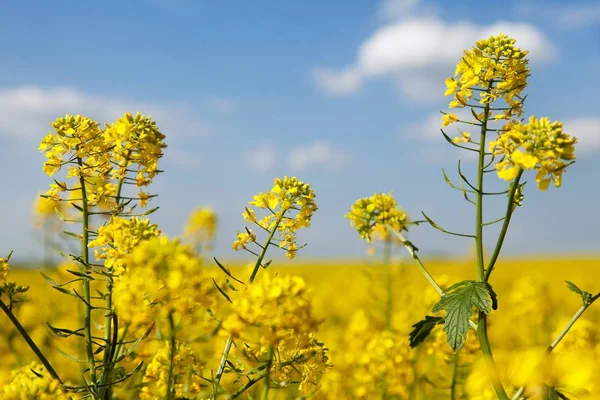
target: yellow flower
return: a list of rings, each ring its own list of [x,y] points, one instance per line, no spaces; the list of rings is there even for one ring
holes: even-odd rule
[[[188,239],[199,249],[210,249],[212,242],[215,237],[217,226],[217,215],[211,208],[198,208],[190,215],[186,223],[184,231],[184,237]]]
[[[445,96],[454,95],[454,99],[449,104],[450,108],[461,108],[469,105],[469,101],[472,97],[475,88],[481,93],[480,104],[489,103],[501,98],[509,105],[500,118],[508,119],[514,115],[520,116],[522,112],[522,99],[520,95],[526,86],[529,72],[528,62],[526,58],[527,52],[515,46],[515,40],[503,34],[499,34],[477,42],[473,48],[464,52],[463,56],[457,65],[454,78],[447,78]]]
[[[501,161],[496,164],[499,178],[510,181],[514,179],[518,174],[519,169],[526,170],[537,170],[536,181],[540,190],[546,190],[552,181],[556,187],[560,187],[562,182],[562,174],[575,158],[575,150],[576,138],[570,136],[562,131],[562,123],[558,121],[552,122],[546,117],[538,119],[532,115],[527,124],[519,123],[508,123],[500,133],[497,139],[489,144],[490,149],[494,154],[502,156]]]
[[[314,316],[311,301],[313,294],[301,277],[287,275],[273,275],[265,271],[254,282],[247,285],[242,290],[231,293],[232,303],[232,313],[223,321],[222,332],[237,338],[242,337],[245,345],[241,355],[251,369],[256,367],[257,360],[263,359],[271,349],[274,359],[271,365],[270,374],[271,380],[283,386],[299,378],[301,391],[306,393],[315,388],[318,377],[331,367],[327,349],[322,342],[317,340],[315,334],[322,321]]]
[[[47,372],[43,366],[34,362],[33,363],[12,371],[9,377],[0,380],[0,397],[4,400],[71,400],[72,396],[66,393],[59,382],[49,377]]]
[[[461,136],[459,137],[455,137],[453,141],[456,143],[458,143],[462,142],[466,143],[470,142],[471,138],[471,136],[470,132],[461,132]]]
[[[455,122],[456,122],[460,119],[454,114],[449,113],[445,114],[444,114],[442,118],[442,126],[447,126],[452,123]]]
[[[276,228],[278,235],[275,239],[279,241],[278,247],[286,251],[286,257],[292,259],[300,248],[296,242],[296,232],[305,227],[310,227],[312,216],[318,208],[314,200],[315,195],[310,185],[295,178],[286,176],[282,179],[277,177],[270,192],[256,194],[253,200],[247,204],[269,211],[263,218],[258,219],[253,209],[247,207],[243,215],[245,220],[252,222],[264,229],[271,232]],[[237,240],[231,245],[234,250],[246,249],[246,245],[256,241],[256,234],[238,233]]]
[[[113,216],[106,225],[99,227],[96,239],[92,241],[87,246],[91,248],[96,247],[101,247],[95,250],[95,255],[98,260],[105,260],[105,267],[111,270],[118,275],[122,274],[125,269],[124,258],[143,241],[160,235],[160,231],[156,224],[151,224],[149,219],[134,217],[127,219]]]
[[[2,282],[6,281],[7,275],[8,275],[9,267],[7,260],[3,259],[5,258],[0,258],[0,282]]]
[[[204,390],[205,382],[202,376],[202,371],[204,364],[195,352],[183,343],[177,342],[175,346],[175,351],[172,366],[172,375],[175,398],[196,399]],[[142,380],[143,386],[139,398],[142,400],[150,400],[167,398],[168,382],[170,362],[171,344],[166,340],[148,365]]]
[[[214,285],[208,278],[201,261],[189,246],[184,245],[179,241],[160,236],[141,241],[123,260],[126,270],[115,282],[113,295],[115,308],[119,317],[136,329],[149,326],[152,321],[165,325],[170,313],[185,323],[193,323],[197,315],[204,316],[204,310],[213,304]]]
[[[402,209],[398,208],[392,194],[375,193],[373,196],[359,199],[352,205],[350,210],[345,216],[350,222],[351,226],[356,228],[361,238],[367,240],[370,244],[374,231],[378,232],[384,240],[388,237],[388,226],[397,231],[407,230],[408,216]]]

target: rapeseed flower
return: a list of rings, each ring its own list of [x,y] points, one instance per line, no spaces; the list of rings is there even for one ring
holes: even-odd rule
[[[526,57],[528,53],[515,46],[516,40],[503,34],[498,34],[487,39],[478,41],[472,49],[466,50],[456,68],[455,77],[446,78],[446,96],[452,95],[455,99],[449,103],[450,108],[461,108],[469,106],[469,102],[473,96],[474,92],[480,92],[480,104],[487,104],[502,98],[508,106],[497,119],[508,119],[522,114],[522,100],[521,93],[527,85],[527,79],[529,75],[528,61]],[[453,114],[446,114],[443,118],[443,126],[458,120]]]
[[[489,144],[490,151],[497,155],[502,156],[502,160],[495,165],[500,178],[509,181],[514,180],[521,170],[537,170],[536,181],[539,189],[545,191],[552,181],[556,187],[560,187],[562,183],[562,175],[566,169],[575,159],[575,145],[578,140],[563,132],[563,124],[558,121],[552,122],[546,117],[538,119],[532,115],[527,123],[510,123],[505,127],[496,140]]]
[[[365,239],[370,243],[374,232],[385,239],[389,237],[388,226],[399,232],[407,229],[409,220],[407,215],[401,208],[397,207],[396,201],[392,194],[376,193],[372,196],[359,199],[352,205],[350,210],[345,216],[350,222],[351,226],[355,227],[359,234],[361,239]]]
[[[245,220],[253,223],[269,233],[271,237],[269,244],[276,241],[278,247],[286,251],[286,258],[293,259],[300,247],[296,242],[296,234],[298,230],[310,226],[312,216],[318,208],[314,200],[315,195],[310,185],[301,181],[294,177],[285,176],[284,178],[275,178],[273,188],[268,192],[255,195],[253,200],[247,204],[269,212],[261,219],[257,218],[255,210],[247,207],[243,215]],[[236,250],[245,249],[248,244],[256,241],[255,233],[237,233],[237,239],[231,247]],[[271,236],[271,232],[277,232],[277,237]]]

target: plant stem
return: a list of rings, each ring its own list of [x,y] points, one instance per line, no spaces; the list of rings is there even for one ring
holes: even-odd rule
[[[233,342],[233,337],[230,335],[227,340],[225,346],[219,366],[213,382],[213,399],[216,399],[217,393],[219,389],[220,381],[224,372],[225,365]]]
[[[476,191],[476,225],[475,229],[476,235],[476,242],[477,264],[479,279],[482,283],[486,281],[484,256],[483,251],[483,195],[484,191],[483,182],[485,162],[485,151],[487,127],[489,116],[490,103],[487,102],[484,110],[480,133],[477,182]],[[480,311],[479,313],[478,332],[479,339],[484,357],[491,373],[492,383],[497,396],[499,400],[509,400],[498,373],[494,360],[487,332],[487,318],[486,314]],[[487,89],[488,93],[493,86],[493,82],[490,82]]]
[[[100,394],[100,398],[104,398],[111,399],[112,385],[105,385],[110,376],[113,369],[114,365],[110,356],[114,346],[117,346],[117,343],[112,343],[112,313],[114,312],[112,303],[112,299],[114,280],[111,275],[106,275],[106,284],[104,296],[105,298],[105,321],[104,325],[105,329],[105,334],[104,338],[106,347],[104,351],[104,360],[100,380],[100,384],[102,388]],[[124,176],[119,179],[117,187],[115,199],[116,209],[117,214],[120,210],[120,206],[122,189],[125,176]],[[130,152],[128,152],[124,161],[125,166],[128,165]]]
[[[586,303],[581,306],[573,316],[564,328],[546,350],[546,355],[549,355],[557,346],[563,339],[581,316],[600,296],[600,292],[595,295]],[[518,400],[523,394],[525,390],[525,386],[522,386],[515,394],[511,400]]]
[[[403,244],[411,256],[417,263],[417,265],[425,277],[440,295],[440,296],[444,296],[445,294],[443,290],[427,270],[418,256],[416,247],[403,236],[400,232],[396,231],[388,225],[387,227],[389,231],[395,234]]]
[[[262,262],[266,254],[267,249],[271,242],[275,233],[276,232],[281,221],[281,219],[276,222],[276,224],[273,229],[270,233],[263,247],[251,274],[249,281],[252,283],[257,275],[258,271],[262,264]],[[281,217],[283,219],[283,213]]]
[[[386,292],[387,296],[386,300],[385,319],[385,327],[388,332],[392,329],[393,303],[393,293],[392,270],[391,257],[392,243],[391,238],[387,238],[384,243],[383,261],[386,272]]]
[[[263,389],[261,395],[261,400],[268,400],[269,393],[270,387],[270,372],[271,366],[273,359],[273,348],[271,345],[269,348],[268,355],[268,359],[266,367],[266,373],[264,378],[264,382]]]
[[[169,322],[170,334],[170,343],[169,360],[169,364],[167,386],[167,395],[166,400],[173,400],[175,397],[174,366],[174,362],[176,351],[176,339],[175,326],[173,316],[173,312],[171,311],[168,318]]]
[[[487,282],[492,272],[501,250],[515,207],[514,197],[517,190],[519,186],[519,182],[524,171],[520,168],[517,176],[513,182],[508,195],[508,199],[506,212],[503,224],[493,253],[488,263],[487,269],[485,270],[484,281]]]
[[[487,321],[486,316],[483,312],[479,312],[479,319],[477,331],[485,361],[486,361],[493,387],[499,400],[510,400],[504,388],[498,373],[494,360],[487,333]]]
[[[227,340],[220,363],[218,368],[213,383],[213,399],[216,399],[217,393],[219,389],[221,379],[224,372],[225,367],[228,357],[233,341],[233,337],[230,335]],[[257,259],[257,261],[254,267],[249,280],[252,284],[258,272],[258,271],[261,266],[267,250],[280,223],[283,218],[284,214],[282,214],[281,219],[279,219],[273,229],[270,233]]]
[[[458,370],[459,354],[458,352],[453,355],[452,370],[452,378],[450,391],[450,400],[455,400],[456,398],[456,388],[458,376]]]
[[[54,369],[43,353],[35,343],[31,337],[12,312],[1,299],[0,301],[0,307],[10,320],[23,338],[34,353],[52,377],[54,379],[63,384],[63,382]]]
[[[86,349],[92,389],[96,390],[97,385],[94,354],[92,346],[91,329],[90,284],[88,279],[83,279],[83,296],[86,302],[84,305],[84,325]],[[89,251],[88,247],[89,239],[89,233],[88,229],[89,221],[89,213],[87,196],[84,177],[80,175],[79,180],[81,188],[82,200],[82,258],[84,265],[83,270],[87,270],[89,263]],[[82,158],[78,158],[79,168],[83,168]],[[96,399],[96,392],[91,395]]]

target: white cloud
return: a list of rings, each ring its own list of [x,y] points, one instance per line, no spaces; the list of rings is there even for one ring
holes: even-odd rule
[[[334,95],[345,95],[356,91],[361,85],[361,74],[355,69],[350,69],[342,71],[337,71],[326,68],[316,68],[312,73],[313,79],[317,85],[322,88],[328,93]]]
[[[276,162],[277,156],[276,150],[274,146],[270,144],[263,144],[257,148],[247,153],[247,160],[252,167],[256,170],[261,171],[267,171],[273,168]]]
[[[171,143],[175,140],[182,138],[208,134],[210,130],[205,124],[194,116],[195,112],[188,106],[184,104],[166,104],[146,103],[115,96],[111,97],[89,94],[70,87],[43,88],[33,85],[7,89],[0,89],[0,136],[7,136],[22,141],[35,141],[41,139],[50,129],[50,123],[60,116],[67,114],[83,114],[103,123],[113,121],[127,112],[134,113],[138,111],[153,117],[162,131],[167,135],[167,143]]]
[[[296,170],[319,169],[333,170],[341,168],[346,165],[350,158],[349,154],[342,150],[334,147],[329,143],[321,141],[316,141],[313,144],[296,148],[290,151],[288,158],[288,162],[291,168]]]
[[[378,13],[381,18],[387,20],[395,20],[403,17],[414,11],[419,4],[421,0],[383,0],[379,8]]]
[[[576,153],[583,153],[600,149],[600,117],[579,117],[567,120],[563,122],[564,131],[572,136],[576,137],[578,139],[578,143],[576,146]]]
[[[556,55],[556,48],[542,32],[531,24],[500,21],[492,25],[482,26],[465,21],[449,23],[437,17],[411,17],[381,27],[358,47],[356,59],[353,63],[337,71],[330,68],[317,68],[313,73],[314,84],[326,92],[336,95],[347,95],[357,91],[367,80],[386,78],[394,80],[403,95],[412,100],[422,100],[439,99],[443,90],[443,82],[445,77],[453,73],[455,64],[464,50],[471,47],[475,41],[501,32],[516,38],[518,46],[530,50],[530,60],[547,62],[553,60]]]

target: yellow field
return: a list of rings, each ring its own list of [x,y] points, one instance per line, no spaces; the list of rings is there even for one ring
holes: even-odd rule
[[[430,307],[437,301],[436,294],[410,260],[396,261],[392,269],[393,319],[392,334],[385,337],[386,289],[387,267],[373,262],[304,262],[300,259],[292,266],[268,268],[272,273],[301,275],[313,290],[314,314],[324,319],[318,334],[329,349],[333,368],[326,373],[314,398],[332,399],[373,398],[450,399],[452,389],[454,398],[492,399],[494,394],[486,378],[475,368],[480,358],[476,342],[471,335],[456,361],[439,326],[426,341],[415,349],[408,348],[408,335],[411,325],[430,313]],[[600,307],[591,306],[552,355],[555,362],[547,361],[537,364],[544,350],[581,304],[579,297],[566,289],[564,281],[571,280],[590,292],[600,291],[600,259],[563,257],[551,259],[535,258],[506,260],[499,262],[492,283],[501,303],[491,318],[490,336],[502,377],[509,393],[513,393],[531,375],[547,367],[545,378],[556,379],[552,385],[574,395],[571,388],[586,389],[597,399],[600,347]],[[76,355],[77,345],[69,339],[52,339],[46,321],[58,327],[75,327],[78,303],[50,287],[36,270],[11,270],[11,279],[32,286],[27,295],[30,300],[20,305],[15,312],[32,335],[67,380],[77,381],[79,373],[76,362],[60,354],[59,349]],[[5,317],[1,315],[0,330],[4,338],[0,343],[3,373],[36,359]],[[471,277],[475,274],[473,262],[463,261],[426,260],[426,265],[438,282],[448,284]],[[217,367],[225,336],[213,341],[192,343],[198,352],[205,356],[203,373],[207,376]],[[151,335],[140,346],[136,358],[148,362],[157,335]],[[121,389],[119,398],[135,397],[135,378]],[[244,277],[250,270],[238,265],[232,269],[234,273]],[[211,275],[218,276],[220,271],[205,260]],[[292,398],[294,392],[281,391],[282,398]]]

